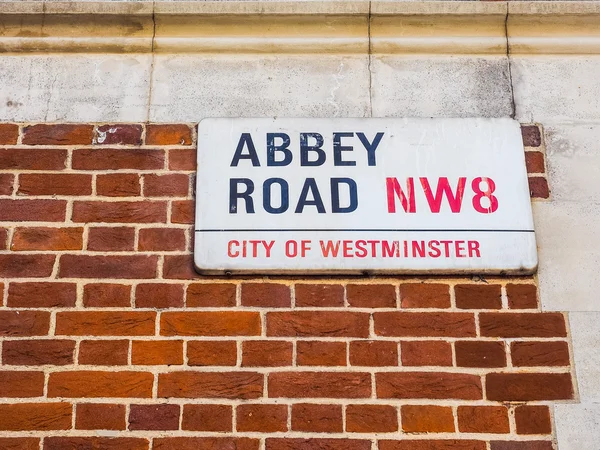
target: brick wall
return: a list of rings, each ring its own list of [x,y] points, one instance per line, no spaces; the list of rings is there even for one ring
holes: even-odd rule
[[[565,314],[540,312],[535,278],[278,278],[213,278],[197,276],[192,267],[193,186],[195,162],[195,133],[189,125],[0,124],[0,344],[0,449],[292,450],[548,450],[553,448],[552,403],[575,398]],[[543,199],[550,196],[545,175],[543,145],[538,126],[524,126],[523,131],[532,196]]]

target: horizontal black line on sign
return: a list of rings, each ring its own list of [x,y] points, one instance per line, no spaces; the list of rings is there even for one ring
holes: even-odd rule
[[[516,230],[510,229],[506,230],[498,229],[197,229],[194,231],[203,233],[224,232],[495,232],[518,233],[533,233],[535,230]]]

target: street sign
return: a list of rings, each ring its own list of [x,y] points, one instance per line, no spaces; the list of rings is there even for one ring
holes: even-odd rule
[[[358,118],[342,119],[213,118],[201,120],[198,130],[198,160],[194,259],[197,270],[204,274],[241,273],[301,274],[418,273],[438,274],[491,273],[533,273],[537,266],[537,253],[522,139],[518,122],[510,119],[400,119]]]

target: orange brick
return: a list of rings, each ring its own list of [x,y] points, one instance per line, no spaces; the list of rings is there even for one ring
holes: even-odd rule
[[[62,173],[58,174],[41,174],[21,174],[19,177],[19,183],[18,194],[25,195],[54,195],[73,196],[90,195],[92,192],[92,176],[85,174],[66,174]]]
[[[371,394],[371,378],[368,373],[354,372],[306,372],[274,372],[269,374],[268,383],[268,388],[269,396],[273,398],[281,397],[288,398],[368,398]]]
[[[155,312],[138,311],[134,312],[126,311],[66,311],[57,313],[56,322],[56,335],[63,335],[92,336],[125,336],[154,335],[156,314]]]
[[[193,283],[188,286],[186,294],[186,306],[191,307],[232,307],[236,305],[236,285],[229,283]]]
[[[96,191],[98,196],[120,197],[139,196],[141,193],[140,177],[136,174],[128,173],[118,173],[116,174],[98,174],[96,180]]]
[[[544,155],[542,152],[534,151],[526,151],[525,154],[526,167],[529,174],[534,174],[545,173],[545,168]]]
[[[0,438],[0,447],[4,450],[39,450],[40,446],[40,439],[38,438],[18,437],[20,438]]]
[[[270,336],[340,337],[359,337],[366,338],[369,334],[369,314],[365,313],[342,311],[291,311],[287,312],[271,312],[267,313],[267,335]]]
[[[216,398],[239,399],[253,399],[263,397],[263,374],[250,372],[202,372],[184,371],[159,374],[158,385],[158,397],[190,398]]]
[[[136,290],[135,304],[137,308],[166,308],[183,307],[183,296],[184,290],[183,285],[176,284],[156,283],[144,283],[137,285]]]
[[[195,149],[171,149],[168,151],[169,165],[169,170],[196,171],[196,164],[197,153]]]
[[[144,195],[148,197],[184,197],[188,196],[190,188],[190,179],[188,175],[184,174],[176,174],[158,175],[151,174],[143,176],[144,184]]]
[[[369,433],[392,432],[398,431],[398,416],[396,407],[385,405],[348,405],[346,408],[346,430],[350,432]]]
[[[138,250],[143,251],[180,251],[185,250],[185,233],[183,229],[171,228],[151,228],[149,229],[141,229],[139,232],[139,237]]]
[[[237,431],[256,432],[261,432],[270,433],[287,431],[287,405],[261,404],[243,404],[236,407],[237,427]]]
[[[163,169],[165,164],[165,153],[163,150],[145,149],[129,149],[123,148],[119,149],[99,148],[93,149],[79,149],[73,150],[72,157],[72,168],[78,170],[152,170]]]
[[[394,285],[380,284],[349,284],[346,288],[346,294],[349,305],[354,307],[375,308],[392,308],[396,307],[396,293]]]
[[[36,430],[40,431],[51,430],[66,430],[71,428],[72,405],[68,403],[21,403],[17,404],[0,404],[0,430],[15,431],[31,431]]]
[[[328,433],[343,432],[342,415],[342,405],[306,404],[292,404],[292,415],[291,428],[295,431]]]
[[[212,449],[259,450],[260,441],[257,439],[225,437],[169,437],[165,438],[153,438],[153,450],[189,450]]]
[[[126,340],[85,340],[80,343],[79,354],[79,364],[86,365],[126,365],[128,362],[129,342]]]
[[[157,256],[151,255],[102,256],[75,254],[67,254],[60,257],[59,277],[64,278],[93,278],[138,279],[155,278],[157,269],[157,264],[158,260]]]
[[[44,372],[35,371],[0,371],[0,397],[19,397],[23,398],[28,397],[37,397],[43,395],[44,383]]]
[[[260,336],[261,328],[261,324],[259,312],[227,311],[221,312],[164,312],[161,316],[161,335],[166,336]]]
[[[71,371],[69,372],[55,372],[50,374],[48,385],[48,397],[56,397],[75,398],[79,397],[98,398],[150,398],[152,394],[152,389],[154,377],[151,373],[128,371],[115,372],[87,371]]]
[[[105,437],[46,437],[44,440],[44,450],[87,449],[118,450],[122,449],[133,450],[149,450],[149,440],[141,438],[127,438]]]
[[[398,366],[398,356],[397,343],[386,341],[354,341],[350,343],[350,364],[354,366],[370,366],[374,367],[381,366]]]
[[[146,136],[145,143],[148,145],[191,145],[192,141],[192,136],[190,127],[182,124],[150,124],[146,126]]]
[[[190,404],[183,407],[182,429],[191,431],[232,432],[232,407],[228,405],[198,404]]]
[[[11,195],[13,191],[13,186],[14,178],[15,178],[13,174],[5,173],[0,173],[0,195]]]
[[[125,416],[126,410],[125,405],[111,404],[104,404],[82,403],[76,405],[76,417],[75,428],[83,430],[125,430],[126,426],[126,420]]]
[[[91,222],[122,223],[162,223],[166,222],[166,202],[162,201],[135,201],[131,202],[123,201],[112,202],[96,201],[75,201],[73,207],[73,211],[72,218],[74,222],[83,222],[87,223]]]
[[[455,432],[454,419],[451,407],[441,406],[415,405],[405,405],[401,407],[401,413],[402,431],[412,433],[430,433],[451,432]]]
[[[392,312],[377,312],[373,314],[375,330],[375,334],[379,336],[405,336],[424,337],[428,336],[435,337],[475,337],[475,326],[474,315],[469,313],[427,312],[414,312],[394,311]]]
[[[512,309],[534,309],[538,307],[537,292],[536,286],[532,284],[507,284],[506,286],[509,308]]]
[[[195,206],[193,201],[187,200],[178,200],[172,202],[172,206],[171,223],[184,224],[193,224],[195,219]]]
[[[344,366],[347,364],[346,359],[346,342],[310,341],[297,341],[297,365],[302,366]]]
[[[183,364],[183,341],[163,340],[165,341],[132,341],[132,357],[131,355],[132,364],[136,365],[178,365]]]
[[[403,366],[452,366],[452,351],[450,342],[438,341],[406,341],[401,343],[401,360]]]
[[[292,365],[292,342],[276,341],[264,340],[266,341],[245,341],[242,345],[242,366],[264,366],[271,367]]]
[[[449,286],[444,284],[416,283],[400,284],[400,298],[402,308],[450,308],[450,297]]]
[[[53,200],[47,199],[39,200],[25,200],[3,199],[0,202],[0,221],[8,221],[12,222],[31,221],[58,222],[64,222],[66,213],[66,200]]]
[[[15,251],[24,250],[52,250],[56,251],[69,250],[82,250],[83,240],[83,227],[66,227],[60,228],[38,227],[32,227],[24,228],[20,227],[15,230],[12,240],[11,250]]]
[[[376,374],[377,398],[424,399],[452,399],[475,400],[482,399],[481,377],[477,375],[458,373],[430,372],[386,372]]]
[[[187,349],[188,364],[194,366],[232,366],[236,365],[237,359],[237,349],[235,341],[214,341],[189,341]]]
[[[459,406],[457,410],[459,431],[470,433],[509,433],[510,429],[507,408],[503,406]]]
[[[17,143],[19,132],[19,128],[17,124],[5,123],[0,123],[0,145],[13,145]]]
[[[316,438],[311,439],[295,438],[267,438],[266,443],[265,450],[317,450],[321,449],[325,450],[371,450],[371,440],[358,440],[335,438],[336,439]]]
[[[330,284],[295,284],[295,303],[296,307],[340,307],[344,306],[344,288],[342,285]]]

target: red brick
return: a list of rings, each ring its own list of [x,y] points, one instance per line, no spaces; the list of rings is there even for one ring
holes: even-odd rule
[[[172,149],[168,151],[169,165],[169,170],[195,171],[197,166],[197,153],[195,149]]]
[[[452,366],[452,349],[450,343],[441,341],[406,341],[401,343],[401,361],[403,366]]]
[[[512,338],[523,337],[566,337],[566,330],[564,316],[560,313],[482,313],[479,315],[481,336],[494,337]]]
[[[193,224],[195,219],[194,212],[195,214],[195,206],[193,201],[187,200],[180,200],[176,201],[173,201],[171,207],[172,211],[171,218],[171,223],[186,224]]]
[[[190,180],[189,176],[185,174],[174,174],[160,175],[148,174],[143,176],[144,184],[144,195],[148,197],[185,197],[189,194]]]
[[[27,126],[23,128],[23,136],[22,143],[26,145],[84,145],[92,143],[93,129],[93,125],[81,124],[37,124],[35,125]]]
[[[14,174],[3,173],[0,173],[0,195],[11,195],[13,191]]]
[[[179,365],[183,364],[183,341],[175,341],[171,340],[159,341],[132,341],[132,354],[131,359],[133,365]]]
[[[106,223],[155,223],[166,222],[166,202],[162,201],[137,201],[131,202],[121,201],[115,202],[93,201],[76,201],[73,206],[72,218],[74,222],[83,222],[87,223],[91,222]]]
[[[241,287],[241,302],[242,306],[257,307],[291,307],[291,296],[289,286],[281,284],[269,283],[244,283]]]
[[[376,373],[377,398],[423,399],[454,399],[475,400],[482,399],[481,377],[475,375],[456,373],[430,372],[404,372],[396,373]]]
[[[192,136],[190,127],[188,125],[180,124],[150,124],[146,126],[146,136],[145,143],[148,145],[191,145],[192,141]]]
[[[76,405],[76,417],[75,428],[83,430],[125,430],[126,426],[126,410],[125,405],[111,404],[103,404],[82,403]]]
[[[71,307],[75,306],[77,295],[77,285],[73,283],[45,282],[28,282],[24,283],[9,283],[7,306],[12,307],[23,307],[32,308],[41,307],[45,308],[58,307]]]
[[[538,307],[537,292],[536,286],[532,284],[507,284],[506,287],[509,309],[534,309]]]
[[[287,312],[271,312],[267,313],[267,336],[305,336],[328,337],[360,337],[365,338],[369,336],[369,314],[356,312],[316,311],[291,311]]]
[[[570,362],[568,344],[565,342],[515,342],[511,343],[511,355],[513,366],[525,367],[544,366],[569,366]]]
[[[4,365],[65,365],[72,364],[74,356],[75,342],[70,340],[20,340],[16,341],[4,341],[2,348],[2,360]]]
[[[91,195],[92,191],[92,176],[85,174],[42,174],[38,173],[36,174],[21,174],[19,177],[19,183],[18,194],[23,195],[61,195],[68,196]]]
[[[516,429],[518,434],[528,435],[535,434],[552,434],[552,427],[549,409],[547,406],[542,406],[522,405],[515,408],[515,415]]]
[[[73,151],[72,158],[72,168],[78,170],[124,170],[128,169],[141,170],[150,170],[163,169],[165,164],[165,154],[163,150],[147,149],[118,149],[97,148],[93,149],[78,149]]]
[[[237,431],[248,432],[263,432],[267,433],[287,431],[287,405],[261,404],[243,404],[236,407],[237,427]]]
[[[400,298],[402,308],[450,308],[450,297],[449,286],[444,284],[419,283],[400,284]]]
[[[95,144],[114,145],[118,144],[129,145],[140,145],[142,141],[141,137],[142,133],[142,126],[138,124],[115,124],[111,125],[107,125],[97,126],[96,130],[94,130],[93,143]]]
[[[59,149],[28,149],[16,148],[14,149],[0,149],[0,166],[4,170],[65,170],[68,151]]]
[[[461,284],[454,286],[457,307],[463,309],[502,309],[501,292],[501,286],[492,284],[466,284],[460,285]]]
[[[297,341],[296,362],[298,366],[347,366],[346,347],[346,342],[311,341]]]
[[[291,429],[295,431],[327,433],[343,432],[342,415],[342,405],[306,404],[293,404],[291,415]]]
[[[58,312],[56,318],[56,335],[73,335],[84,336],[88,335],[105,336],[121,336],[154,335],[156,314],[155,312],[103,311],[67,311],[63,312]]]
[[[269,397],[274,398],[281,397],[290,398],[368,398],[371,394],[371,378],[368,373],[352,372],[275,372],[269,374],[268,385],[268,389]]]
[[[308,438],[309,439],[289,438],[267,438],[265,450],[371,450],[371,440],[334,439]]]
[[[396,294],[394,285],[382,284],[349,284],[346,288],[346,295],[349,305],[354,307],[375,308],[396,308]]]
[[[521,125],[521,132],[524,146],[529,147],[539,147],[541,144],[541,137],[540,128],[536,125]]]
[[[200,275],[194,270],[193,257],[190,253],[186,255],[168,255],[164,257],[163,278],[168,279],[182,279],[187,280],[196,278],[200,278]]]
[[[139,308],[166,308],[183,307],[183,285],[175,284],[151,283],[137,284],[136,291],[135,305]]]
[[[85,340],[80,343],[78,363],[81,365],[128,365],[128,360],[129,342],[126,340]]]
[[[188,365],[193,366],[235,366],[237,362],[237,347],[235,341],[189,341],[187,348]]]
[[[118,173],[114,174],[101,174],[96,177],[96,191],[98,196],[120,197],[139,196],[141,193],[141,188],[139,175],[127,173]]]
[[[190,404],[183,407],[182,429],[191,431],[232,432],[232,407],[228,405],[200,404]]]
[[[457,414],[459,431],[469,433],[510,433],[510,428],[507,408],[503,406],[459,406]]]
[[[258,312],[227,311],[219,312],[166,312],[161,315],[161,335],[166,336],[257,336],[261,334],[261,320]]]
[[[397,410],[395,407],[386,405],[348,405],[346,408],[346,431],[351,432],[367,433],[394,432],[398,431],[398,423]]]
[[[72,405],[68,403],[22,403],[18,404],[0,404],[0,430],[15,431],[23,431],[38,430],[42,431],[51,430],[64,430],[71,429]]]
[[[251,372],[199,372],[185,371],[159,374],[158,385],[158,397],[190,398],[217,398],[240,399],[253,399],[263,397],[263,374]]]
[[[373,314],[376,335],[383,336],[406,336],[423,337],[427,336],[436,337],[475,337],[475,326],[474,315],[470,313],[423,312],[413,312],[395,311],[393,312],[377,312]]]
[[[4,450],[39,450],[40,442],[40,438],[34,438],[21,437],[17,438],[0,438],[0,447]]]
[[[355,341],[350,343],[350,364],[354,366],[370,366],[374,367],[381,366],[398,366],[398,344],[394,342],[384,341]]]
[[[50,313],[45,311],[6,311],[0,311],[0,336],[12,336],[16,337],[29,336],[37,336],[46,335],[49,330]]]
[[[284,366],[292,366],[292,343],[283,341],[272,341],[266,340],[264,341],[245,341],[242,345],[242,366],[265,366],[269,367]]]
[[[552,450],[554,449],[552,441],[508,441],[505,442],[501,441],[492,441],[490,444],[490,449],[493,450]]]
[[[379,450],[486,450],[487,448],[486,443],[482,441],[466,440],[455,440],[451,439],[443,440],[429,440],[403,440],[399,441],[383,440],[379,441]]]
[[[295,307],[340,307],[344,306],[344,288],[342,285],[328,284],[295,284],[294,288],[295,292]]]
[[[180,406],[175,404],[149,404],[147,405],[131,405],[129,416],[129,430],[175,430],[179,429],[179,424]]]
[[[15,251],[24,250],[51,250],[55,251],[72,250],[81,250],[83,245],[83,227],[77,227],[50,228],[46,227],[34,227],[24,228],[18,227],[15,231],[12,239],[11,250]]]
[[[48,397],[59,397],[72,398],[76,397],[99,398],[103,397],[116,398],[150,398],[152,394],[152,388],[154,377],[151,373],[135,372],[131,371],[113,372],[87,371],[73,371],[69,372],[59,372],[51,373],[48,384]]]
[[[477,341],[459,341],[455,342],[456,361],[458,367],[481,367],[485,368],[496,367],[506,367],[506,350],[503,342]]]
[[[539,198],[546,199],[550,197],[550,193],[548,183],[546,178],[533,176],[528,178],[528,182],[529,186],[530,194],[532,198]]]
[[[140,438],[124,438],[102,437],[46,437],[44,440],[44,450],[94,450],[98,449],[105,450],[149,450],[149,440]]]
[[[573,389],[571,377],[570,373],[560,373],[556,374],[548,373],[491,373],[486,375],[486,385],[487,399],[494,401],[524,401],[547,400],[560,400],[573,398]]]
[[[59,277],[64,278],[104,278],[127,279],[141,279],[154,278],[156,275],[157,261],[157,256],[130,255],[132,256],[101,256],[79,255],[62,255],[60,259]]]
[[[126,285],[102,283],[92,283],[84,286],[83,299],[84,306],[89,307],[130,307],[131,286]]]
[[[138,250],[143,251],[180,251],[185,250],[185,233],[183,229],[171,228],[149,228],[139,230],[139,237]]]
[[[225,437],[172,437],[170,438],[155,438],[153,441],[153,449],[156,450],[258,450],[260,441],[257,439]]]
[[[66,201],[62,200],[24,200],[2,199],[0,202],[0,221],[8,221],[12,222],[29,221],[61,222],[65,220],[66,210]]]
[[[131,251],[134,249],[135,229],[130,227],[90,227],[88,235],[88,250],[95,251]]]
[[[13,398],[17,397],[21,398],[32,397],[38,397],[43,395],[44,383],[44,372],[20,371],[0,371],[0,397],[8,397]]]
[[[0,123],[0,145],[7,145],[16,144],[18,139],[19,132],[19,128],[17,124],[5,123]]]
[[[454,419],[451,407],[443,406],[415,405],[403,405],[401,408],[401,413],[402,431],[409,433],[430,433],[455,432]]]
[[[236,305],[236,285],[229,283],[193,283],[188,286],[186,294],[186,307],[232,307]]]
[[[525,154],[525,159],[527,171],[530,174],[545,173],[544,153],[536,151],[526,151]]]
[[[7,248],[8,234],[8,230],[5,228],[0,228],[0,250],[8,249]]]

